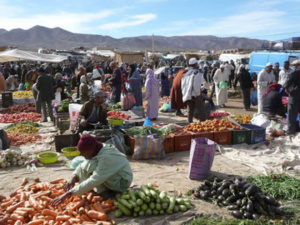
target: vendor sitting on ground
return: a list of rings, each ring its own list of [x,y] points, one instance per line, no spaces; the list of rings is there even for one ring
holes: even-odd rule
[[[78,120],[79,126],[79,132],[83,132],[85,130],[89,130],[94,129],[94,126],[90,124],[95,124],[99,122],[104,125],[107,125],[107,106],[105,103],[105,99],[106,95],[101,91],[98,91],[94,93],[95,98],[85,103],[81,109]]]
[[[72,195],[81,196],[94,189],[95,188],[98,194],[100,194],[104,199],[109,198],[113,198],[115,193],[126,191],[131,185],[133,178],[131,167],[125,155],[117,150],[113,145],[104,144],[97,142],[95,138],[89,135],[83,135],[80,140],[77,146],[81,154],[85,159],[75,170],[71,179],[64,187],[66,193],[58,197],[50,202],[51,205],[59,205],[63,200]],[[73,187],[77,181],[79,185]]]
[[[285,112],[284,107],[282,103],[282,96],[280,92],[281,87],[283,87],[280,84],[274,83],[270,85],[268,89],[264,94],[262,98],[263,98],[263,113],[270,116],[280,115],[281,116],[285,116]]]

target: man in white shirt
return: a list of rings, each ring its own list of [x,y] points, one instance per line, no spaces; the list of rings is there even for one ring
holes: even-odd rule
[[[229,75],[228,71],[226,71],[225,67],[226,66],[222,64],[218,70],[216,72],[213,79],[214,79],[215,86],[216,90],[216,95],[217,105],[221,107],[226,107],[225,103],[227,102],[227,85],[224,87],[220,86],[221,83],[224,82],[228,83]]]
[[[263,102],[262,97],[266,91],[267,91],[270,84],[275,83],[275,76],[273,72],[273,67],[272,63],[267,63],[266,66],[266,68],[261,71],[258,76],[257,81],[257,91],[258,97],[257,95],[258,105],[258,114],[264,113],[263,112]]]
[[[289,78],[289,75],[294,71],[290,68],[290,64],[289,61],[285,61],[284,64],[284,68],[280,71],[279,75],[279,79],[278,83],[282,85],[283,86],[285,86],[286,83]]]

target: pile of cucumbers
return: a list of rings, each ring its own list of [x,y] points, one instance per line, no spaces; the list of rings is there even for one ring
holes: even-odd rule
[[[282,210],[280,209],[280,205],[272,196],[268,196],[257,186],[249,183],[241,178],[237,178],[233,180],[222,180],[215,178],[213,182],[207,180],[202,184],[198,187],[193,190],[192,191],[195,197],[207,201],[215,202],[219,206],[224,206],[231,211],[232,216],[236,218],[243,219],[249,219],[258,220],[262,216],[269,216],[274,217],[282,215]]]
[[[138,217],[156,215],[171,214],[179,212],[184,212],[192,208],[191,203],[189,199],[185,199],[173,197],[169,197],[165,191],[160,192],[159,190],[155,189],[151,183],[147,185],[142,185],[139,190],[130,189],[126,192],[116,195],[116,200],[115,205],[119,208],[115,212],[115,217],[130,216]]]

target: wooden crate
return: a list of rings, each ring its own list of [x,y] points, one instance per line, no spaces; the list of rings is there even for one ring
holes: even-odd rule
[[[184,131],[182,131],[174,133],[174,143],[175,147],[174,150],[177,151],[189,151],[190,149],[192,137],[192,134],[188,132]]]
[[[213,132],[200,132],[198,133],[192,133],[192,139],[199,138],[204,137],[202,138],[206,138],[208,139],[213,140],[214,138]]]
[[[232,134],[230,130],[223,130],[225,131],[221,131],[213,132],[213,138],[214,136],[213,142],[214,140],[217,144],[224,145],[231,145],[232,141],[232,137],[231,136]]]
[[[80,138],[78,133],[73,133],[75,134],[56,135],[54,137],[56,150],[57,152],[61,152],[61,149],[67,147],[77,146],[78,143]]]
[[[55,125],[58,129],[59,123],[59,119],[65,118],[69,118],[69,113],[67,112],[63,112],[65,113],[60,113],[54,114],[54,121],[53,119],[54,127]]]
[[[168,135],[166,135],[164,140],[163,142],[163,146],[165,153],[169,153],[174,152],[175,148],[175,146],[174,135],[170,134]]]

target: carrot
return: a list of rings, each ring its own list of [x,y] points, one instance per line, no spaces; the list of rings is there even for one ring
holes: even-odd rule
[[[29,213],[33,213],[34,211],[34,209],[33,208],[29,208],[22,207],[18,208],[18,210],[23,211]]]
[[[92,201],[94,194],[95,193],[91,192],[87,195],[87,199],[90,203]]]
[[[102,213],[106,213],[105,212],[100,203],[98,202],[97,202],[93,204],[93,208],[97,211]]]
[[[62,221],[66,221],[70,219],[71,217],[67,215],[63,215],[61,216],[57,216],[56,219],[57,222]]]
[[[81,215],[80,217],[83,222],[86,221],[91,221],[92,223],[92,220],[85,214]]]
[[[54,180],[49,183],[52,184],[56,184],[61,183],[59,182],[66,180],[62,178],[60,178],[55,180]]]
[[[57,213],[55,211],[47,209],[44,209],[43,211],[43,215],[48,216],[50,216],[57,217]]]
[[[26,177],[25,177],[22,182],[21,185],[21,186],[25,186],[28,182],[28,178]]]
[[[44,221],[44,220],[39,219],[39,220],[32,221],[27,224],[28,225],[43,225]]]
[[[31,184],[27,187],[30,188],[36,188],[36,184],[37,185],[35,182]]]
[[[20,202],[7,208],[6,211],[8,214],[12,213],[14,211],[19,207],[23,207],[24,205],[24,201],[23,201],[21,202]]]
[[[43,196],[47,196],[47,197],[51,195],[52,192],[50,191],[43,191],[38,193],[30,196],[32,196],[32,197],[36,199],[42,197]]]
[[[94,196],[92,200],[93,203],[98,201],[101,202],[102,202],[103,198],[100,196]]]
[[[42,196],[41,199],[41,200],[49,202],[53,200],[52,198],[46,196]]]
[[[61,225],[70,225],[72,224],[68,221],[66,221]]]
[[[55,220],[55,217],[51,216],[45,216],[45,220],[51,221],[49,220]]]
[[[30,205],[34,208],[36,209],[40,209],[40,207],[37,201],[31,196],[30,195],[29,201]]]
[[[17,214],[11,214],[10,219],[15,221],[19,220],[24,221],[24,217]]]
[[[84,200],[80,200],[82,201],[75,203],[75,204],[71,209],[71,211],[74,211],[79,208],[85,205],[86,202]]]
[[[80,223],[80,219],[72,218],[69,220],[71,223]]]
[[[20,210],[15,210],[14,213],[15,214],[25,217],[29,216],[28,215],[28,213]]]
[[[23,222],[21,220],[17,220],[14,224],[15,225],[23,225]]]
[[[104,213],[99,212],[94,210],[90,210],[89,212],[88,210],[88,216],[92,219],[100,220],[105,221],[107,218],[106,214]]]
[[[11,199],[7,202],[5,202],[1,204],[1,208],[4,208],[2,209],[9,207],[11,204],[12,206],[13,201],[15,200]]]
[[[50,220],[49,223],[49,225],[54,225],[55,223],[55,221],[54,220]]]

